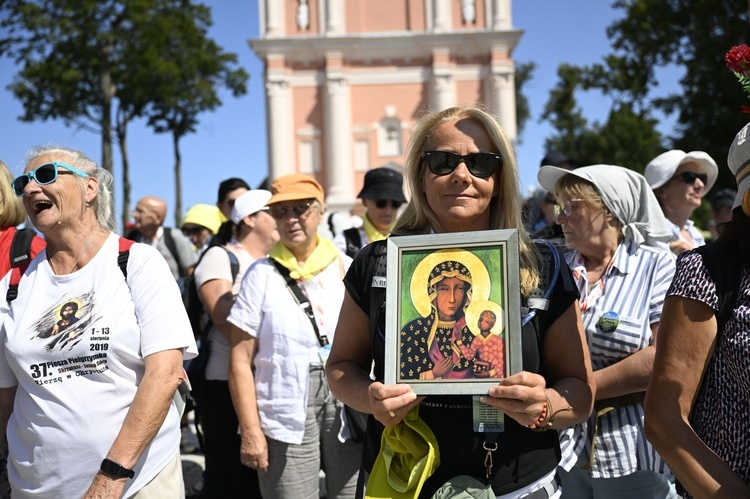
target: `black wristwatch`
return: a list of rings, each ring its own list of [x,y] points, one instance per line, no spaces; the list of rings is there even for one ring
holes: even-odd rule
[[[118,463],[107,458],[105,458],[101,463],[100,470],[109,476],[115,478],[128,478],[132,479],[135,474],[134,470],[125,468]]]

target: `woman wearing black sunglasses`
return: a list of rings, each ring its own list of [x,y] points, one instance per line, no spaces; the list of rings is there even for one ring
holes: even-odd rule
[[[585,420],[591,412],[594,390],[593,379],[580,319],[580,311],[569,271],[564,268],[552,292],[548,308],[524,327],[523,371],[502,380],[477,402],[485,410],[505,413],[505,430],[493,445],[483,433],[474,433],[471,396],[440,396],[418,397],[405,385],[384,385],[384,310],[385,305],[384,280],[377,277],[376,270],[384,264],[384,241],[369,244],[358,254],[344,281],[347,289],[330,358],[325,368],[334,394],[353,408],[370,414],[360,475],[367,481],[381,446],[384,428],[400,425],[395,431],[405,428],[407,414],[418,405],[418,417],[432,431],[440,451],[440,463],[432,474],[415,469],[426,480],[420,490],[409,489],[409,496],[430,497],[447,481],[458,475],[469,475],[498,497],[559,497],[555,472],[561,454],[556,430]],[[412,197],[396,224],[394,235],[462,232],[514,228],[519,230],[522,303],[539,288],[546,275],[537,248],[530,243],[522,224],[518,175],[512,145],[494,118],[475,106],[460,106],[429,114],[416,123],[405,164]],[[389,487],[386,477],[374,475],[370,487]],[[426,447],[432,440],[421,431],[427,441],[420,444]],[[374,360],[374,379],[369,376]],[[544,338],[538,348],[536,338]]]
[[[669,248],[677,255],[686,250],[705,245],[704,237],[690,218],[695,210],[701,205],[701,199],[712,189],[718,174],[718,168],[714,160],[704,151],[693,151],[686,153],[680,150],[670,150],[659,155],[647,165],[644,175],[655,194],[664,213],[672,228],[674,236]]]
[[[13,497],[128,497],[138,492],[150,497],[178,497],[185,493],[179,457],[180,416],[172,399],[182,379],[182,359],[198,354],[180,295],[165,260],[150,245],[132,244],[124,262],[111,208],[113,176],[77,150],[58,147],[43,147],[30,150],[25,172],[11,183],[16,195],[20,196],[31,223],[45,236],[47,247],[30,262],[19,282],[17,299],[0,303],[0,427],[6,428],[10,451],[8,469]],[[5,298],[10,278],[0,280],[0,294]],[[49,336],[50,329],[61,321],[69,325]],[[75,308],[75,321],[64,320]]]

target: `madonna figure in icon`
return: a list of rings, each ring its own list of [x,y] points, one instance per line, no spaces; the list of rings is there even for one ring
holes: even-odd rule
[[[480,292],[485,300],[488,293],[488,286],[481,286],[478,290],[473,287],[473,274],[481,274],[481,282],[488,282],[487,269],[477,257],[464,250],[451,251],[440,251],[430,254],[417,265],[412,278],[411,287],[412,302],[421,316],[406,324],[401,330],[401,342],[400,379],[462,379],[472,377],[473,361],[463,355],[459,346],[463,344],[471,344],[474,336],[467,324],[465,314],[475,292]]]

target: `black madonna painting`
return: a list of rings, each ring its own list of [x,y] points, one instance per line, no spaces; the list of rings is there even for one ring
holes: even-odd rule
[[[520,356],[517,351],[520,346],[520,313],[518,301],[518,253],[517,232],[507,230],[476,233],[462,233],[460,242],[448,235],[411,236],[389,240],[388,293],[387,308],[389,316],[386,338],[386,383],[392,376],[396,382],[411,384],[416,393],[482,393],[486,384],[493,384],[510,373],[520,371]]]

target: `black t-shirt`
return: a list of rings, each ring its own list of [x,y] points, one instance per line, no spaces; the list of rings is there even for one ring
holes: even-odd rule
[[[474,433],[472,423],[472,396],[428,396],[420,405],[419,414],[436,436],[440,451],[440,465],[423,487],[420,497],[431,497],[440,486],[452,477],[464,474],[484,479],[486,471],[484,463],[486,452],[482,446],[485,441],[483,433]],[[505,417],[505,430],[498,438],[498,449],[493,454],[493,469],[492,488],[499,495],[511,492],[532,483],[556,468],[561,457],[557,431],[535,432],[520,425],[511,418]],[[538,345],[548,327],[578,299],[578,292],[569,269],[560,254],[560,273],[549,300],[548,310],[537,312],[537,318],[525,326],[522,334],[523,370],[544,375],[544,370]],[[382,267],[385,263],[385,241],[379,241],[365,247],[357,254],[344,280],[347,291],[358,306],[370,317],[373,277],[377,263]],[[363,466],[369,473],[379,451],[383,426],[370,416],[363,454]],[[378,326],[372,336],[376,379],[383,380],[385,330],[384,325],[385,314],[378,311]],[[385,294],[382,288],[376,288],[378,304],[372,304],[379,309],[384,310]]]

